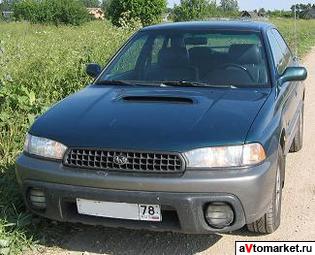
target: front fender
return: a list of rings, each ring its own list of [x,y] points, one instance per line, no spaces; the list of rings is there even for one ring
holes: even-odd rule
[[[262,144],[266,152],[266,156],[268,157],[277,153],[282,131],[285,130],[285,125],[282,112],[283,108],[281,104],[277,101],[275,88],[269,96],[257,115],[254,121],[247,134],[246,138],[245,143],[249,143],[258,142]]]

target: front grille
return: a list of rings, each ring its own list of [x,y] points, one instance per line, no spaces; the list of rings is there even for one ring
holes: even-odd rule
[[[65,166],[80,168],[85,168],[99,170],[119,171],[136,172],[163,173],[182,173],[185,169],[185,164],[183,158],[179,154],[171,153],[160,153],[142,152],[120,151],[89,149],[69,149],[66,154],[63,162]]]

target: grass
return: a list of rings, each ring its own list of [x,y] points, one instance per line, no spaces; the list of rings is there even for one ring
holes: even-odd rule
[[[0,253],[20,253],[24,247],[28,247],[41,237],[37,232],[38,227],[32,223],[32,217],[25,211],[14,176],[14,162],[22,147],[25,134],[36,116],[42,113],[52,104],[79,89],[90,81],[84,73],[85,63],[92,62],[105,63],[126,39],[130,35],[129,31],[116,28],[107,22],[92,22],[80,27],[59,27],[36,25],[31,25],[27,23],[0,23],[0,163]]]
[[[275,18],[270,21],[277,26],[289,44],[293,52],[297,51],[299,57],[303,57],[315,44],[315,20],[297,20],[297,37],[295,34],[295,23],[293,19],[282,19],[284,18],[278,19]]]
[[[22,147],[25,134],[36,116],[44,112],[50,105],[83,87],[90,80],[84,73],[85,64],[89,62],[96,62],[105,64],[131,33],[130,31],[116,28],[107,22],[92,22],[80,27],[59,27],[36,25],[31,25],[27,23],[0,23],[0,170],[0,254],[15,254],[22,253],[24,249],[28,249],[37,242],[47,238],[47,231],[51,233],[56,232],[56,228],[45,220],[37,220],[25,211],[14,175],[14,162]],[[311,21],[298,21],[299,52],[303,57],[315,43],[315,20]],[[293,20],[275,19],[271,21],[278,26],[290,44],[294,47],[294,25]]]

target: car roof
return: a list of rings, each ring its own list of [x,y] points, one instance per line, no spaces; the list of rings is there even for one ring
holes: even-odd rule
[[[167,23],[150,26],[142,28],[141,31],[167,30],[194,30],[213,29],[232,30],[255,31],[263,31],[274,27],[274,25],[265,22],[249,21],[243,21],[237,20],[239,21],[199,21],[181,22]]]

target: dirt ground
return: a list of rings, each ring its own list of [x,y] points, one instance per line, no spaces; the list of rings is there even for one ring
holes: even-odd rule
[[[30,254],[69,254],[73,255],[82,254],[109,254],[113,255],[124,254],[140,255],[141,254],[155,254],[159,255],[166,254],[174,255],[179,254],[195,254],[230,255],[234,254],[234,242],[248,240],[315,240],[315,48],[303,61],[309,72],[309,76],[306,83],[307,87],[307,91],[305,109],[305,129],[304,146],[301,152],[293,154],[289,154],[287,158],[286,179],[282,208],[282,222],[280,228],[273,234],[266,236],[256,236],[252,235],[244,229],[230,234],[218,235],[188,235],[169,233],[155,233],[155,232],[115,229],[77,225],[72,224],[68,231],[63,233],[64,237],[61,241],[57,241],[53,247],[49,247],[42,245],[37,249],[30,252]]]

